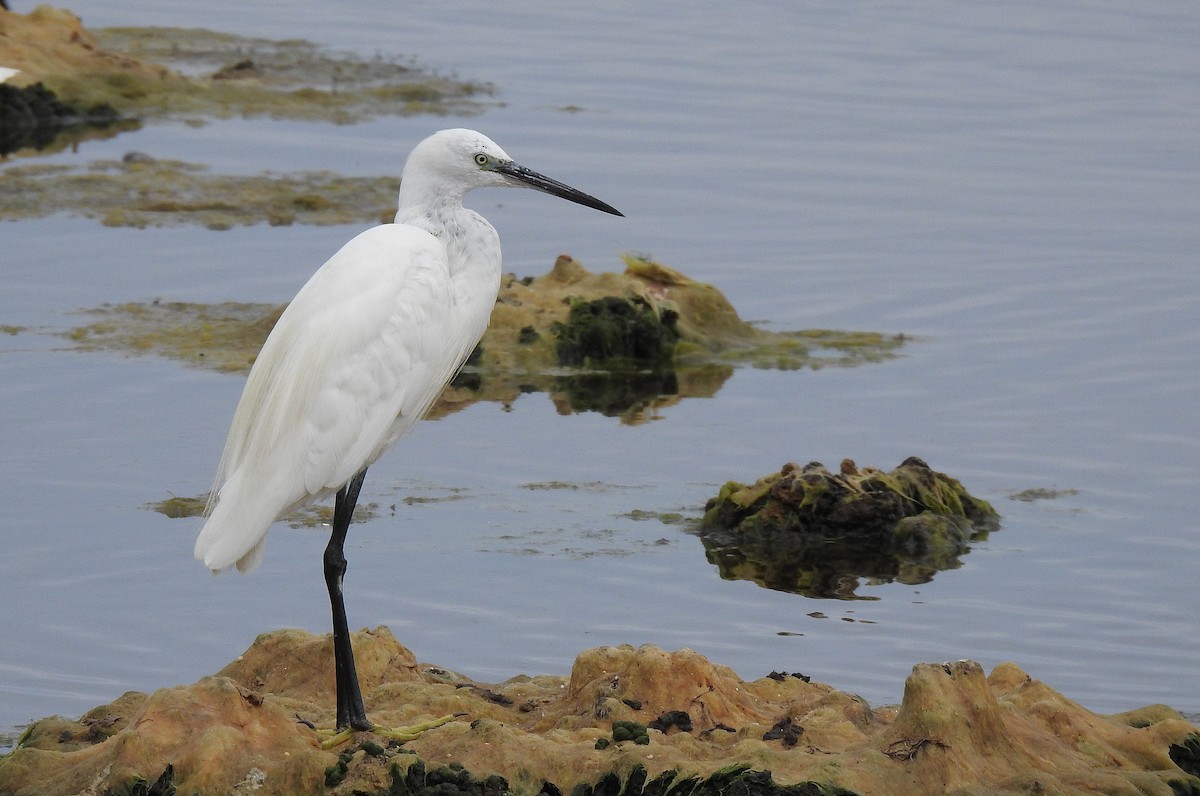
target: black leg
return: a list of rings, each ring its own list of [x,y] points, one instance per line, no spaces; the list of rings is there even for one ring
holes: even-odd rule
[[[355,665],[343,598],[342,584],[347,565],[343,549],[350,522],[366,472],[365,468],[347,483],[336,495],[332,535],[324,554],[324,572],[332,610],[337,697],[337,729],[370,730],[373,726],[366,715]]]

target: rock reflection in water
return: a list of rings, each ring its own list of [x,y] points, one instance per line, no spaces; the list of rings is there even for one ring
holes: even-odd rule
[[[837,474],[814,462],[802,468],[791,464],[749,486],[730,481],[706,507],[706,513],[698,531],[709,561],[717,566],[723,579],[748,579],[767,588],[818,598],[863,599],[855,593],[861,582],[918,584],[930,581],[938,571],[957,568],[970,546],[998,527],[998,516],[989,504],[970,495],[958,481],[934,470],[913,456],[888,474],[870,467],[860,470],[848,459]]]

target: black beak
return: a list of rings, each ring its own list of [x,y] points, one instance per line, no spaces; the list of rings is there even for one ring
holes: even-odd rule
[[[622,213],[609,205],[589,195],[567,185],[510,161],[494,166],[495,170],[510,177],[524,185],[603,212],[623,217]]]

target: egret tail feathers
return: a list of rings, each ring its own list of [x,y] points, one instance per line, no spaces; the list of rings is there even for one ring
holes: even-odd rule
[[[215,573],[235,564],[241,573],[249,573],[258,567],[264,555],[267,531],[276,518],[275,509],[262,506],[260,501],[239,501],[236,482],[230,481],[222,490],[196,540],[194,556]]]

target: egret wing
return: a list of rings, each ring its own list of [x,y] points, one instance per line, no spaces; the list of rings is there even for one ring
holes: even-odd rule
[[[444,247],[430,234],[404,225],[383,225],[355,237],[315,273],[284,311],[255,362],[234,418],[218,474],[216,503],[196,545],[196,555],[215,570],[262,551],[258,547],[274,519],[311,500],[335,492],[358,471],[371,463],[424,413],[444,387],[446,343],[453,320],[452,297]]]

